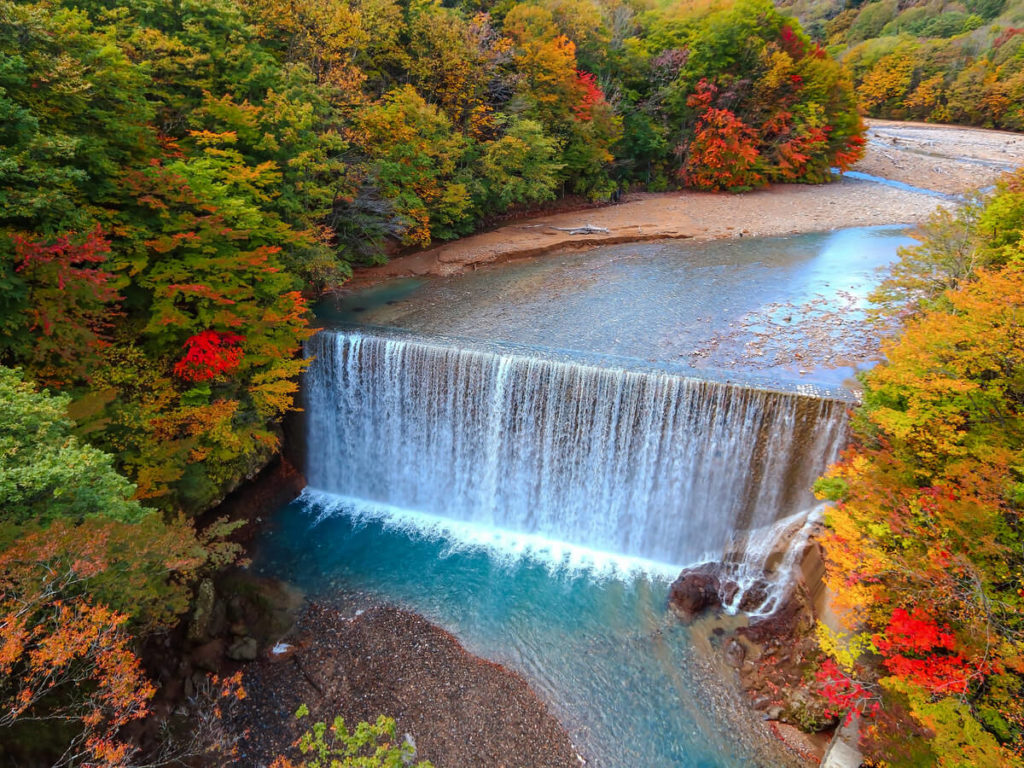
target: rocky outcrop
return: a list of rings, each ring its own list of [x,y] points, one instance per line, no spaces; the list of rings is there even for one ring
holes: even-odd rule
[[[810,764],[822,760],[836,724],[836,719],[827,714],[827,703],[819,691],[813,674],[822,658],[815,635],[816,620],[827,602],[827,593],[820,581],[823,570],[819,548],[812,541],[795,565],[794,584],[769,615],[757,615],[768,594],[768,584],[755,581],[738,595],[739,586],[728,577],[728,566],[706,564],[684,571],[672,586],[670,594],[670,609],[686,623],[725,605],[735,606],[740,613],[755,612],[746,624],[741,617],[705,622],[699,631],[712,635],[710,650],[717,658],[723,671],[736,669],[736,679],[751,708],[772,724],[773,732],[793,755]],[[857,739],[847,738],[829,753],[844,756]]]
[[[705,613],[727,606],[735,606],[740,612],[755,614],[763,609],[770,597],[770,590],[766,581],[756,580],[743,587],[727,574],[727,570],[715,564],[706,564],[693,568],[685,569],[670,587],[669,607],[685,623],[690,623]]]
[[[697,568],[684,570],[670,587],[669,606],[678,617],[686,623],[691,622],[706,611],[721,607],[723,602],[721,594],[722,584],[714,566],[701,566]]]

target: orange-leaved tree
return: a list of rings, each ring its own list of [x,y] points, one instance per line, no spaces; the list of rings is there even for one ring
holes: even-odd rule
[[[892,765],[912,765],[926,759],[937,765],[1020,765],[1024,746],[1024,502],[1024,269],[1024,246],[1019,237],[1014,254],[1003,249],[1001,264],[960,275],[957,285],[921,304],[919,289],[906,295],[919,309],[906,320],[901,334],[884,347],[886,361],[866,375],[864,403],[854,422],[856,443],[816,486],[821,494],[833,500],[822,541],[828,561],[827,579],[842,617],[870,651],[857,662],[856,678],[872,681],[882,695],[882,712],[865,730],[868,752]],[[973,246],[983,250],[992,230],[978,230]],[[1017,211],[1005,199],[995,209]],[[907,737],[907,722],[917,737]]]

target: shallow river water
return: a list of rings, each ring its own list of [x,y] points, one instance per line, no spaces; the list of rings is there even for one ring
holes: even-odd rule
[[[582,252],[544,256],[484,268],[453,278],[411,278],[391,281],[364,292],[328,299],[317,310],[323,322],[354,322],[451,335],[686,364],[695,367],[755,371],[777,378],[839,384],[853,373],[849,366],[817,367],[809,374],[800,374],[801,366],[792,362],[752,361],[746,353],[752,319],[794,312],[783,307],[820,301],[827,306],[857,309],[879,279],[879,270],[894,261],[898,248],[916,243],[902,226],[880,226],[771,238],[740,238],[699,243],[674,241],[607,246]]]

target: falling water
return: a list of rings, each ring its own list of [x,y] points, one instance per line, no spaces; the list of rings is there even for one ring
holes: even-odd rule
[[[563,542],[593,550],[679,566],[718,558],[740,549],[763,559],[766,536],[813,507],[809,486],[842,444],[848,403],[839,399],[732,384],[613,360],[554,354],[527,347],[457,344],[441,338],[365,329],[323,331],[308,342],[308,353],[315,358],[307,375],[308,479],[312,488],[368,504],[407,510],[445,520]]]

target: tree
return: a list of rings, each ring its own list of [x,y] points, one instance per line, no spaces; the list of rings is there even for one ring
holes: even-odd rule
[[[12,293],[20,297],[20,311],[7,319],[8,332],[0,345],[6,352],[6,356],[24,361],[40,379],[50,382],[76,381],[86,378],[89,367],[96,364],[108,340],[119,297],[115,277],[103,268],[110,252],[109,242],[98,227],[83,236],[61,236],[46,244],[18,234],[9,235],[14,250],[12,284]]]
[[[65,415],[70,398],[37,391],[19,371],[0,367],[0,498],[3,502],[0,521],[18,523],[64,518],[79,521],[87,517],[101,516],[128,521],[138,520],[145,512],[132,498],[135,487],[114,470],[112,457],[82,442],[72,435],[73,424]]]
[[[688,105],[692,107],[705,106],[699,117],[693,139],[685,149],[685,160],[681,174],[687,185],[700,189],[725,189],[731,191],[748,190],[763,183],[763,177],[758,168],[759,153],[754,141],[755,131],[729,110],[710,107],[711,99],[716,89],[709,83],[702,80],[697,93],[690,98]]]
[[[401,768],[410,764],[415,755],[415,748],[408,741],[396,745],[395,720],[381,715],[375,723],[360,722],[353,731],[349,731],[341,717],[337,717],[330,726],[323,722],[318,722],[295,743],[299,752],[306,757],[298,764],[281,755],[274,762],[271,768]],[[308,715],[308,708],[302,704],[295,716],[300,719]],[[429,761],[418,761],[414,768],[433,768]]]
[[[895,766],[920,764],[922,750],[938,765],[1022,765],[1024,714],[1020,703],[1024,685],[1024,529],[1021,513],[1024,503],[1024,326],[1020,320],[1024,306],[1024,244],[993,246],[1017,221],[1019,194],[1014,177],[1006,181],[990,205],[967,215],[967,239],[947,236],[963,229],[948,215],[931,224],[935,236],[904,255],[894,291],[887,292],[903,322],[901,333],[883,346],[886,360],[865,376],[864,404],[854,420],[855,443],[816,488],[834,503],[825,516],[828,530],[821,540],[828,560],[827,581],[850,628],[869,638],[872,653],[857,661],[857,676],[882,690],[882,713],[865,731],[869,752]],[[992,260],[964,258],[964,254],[997,254]],[[906,720],[914,723],[913,738],[907,739]]]

